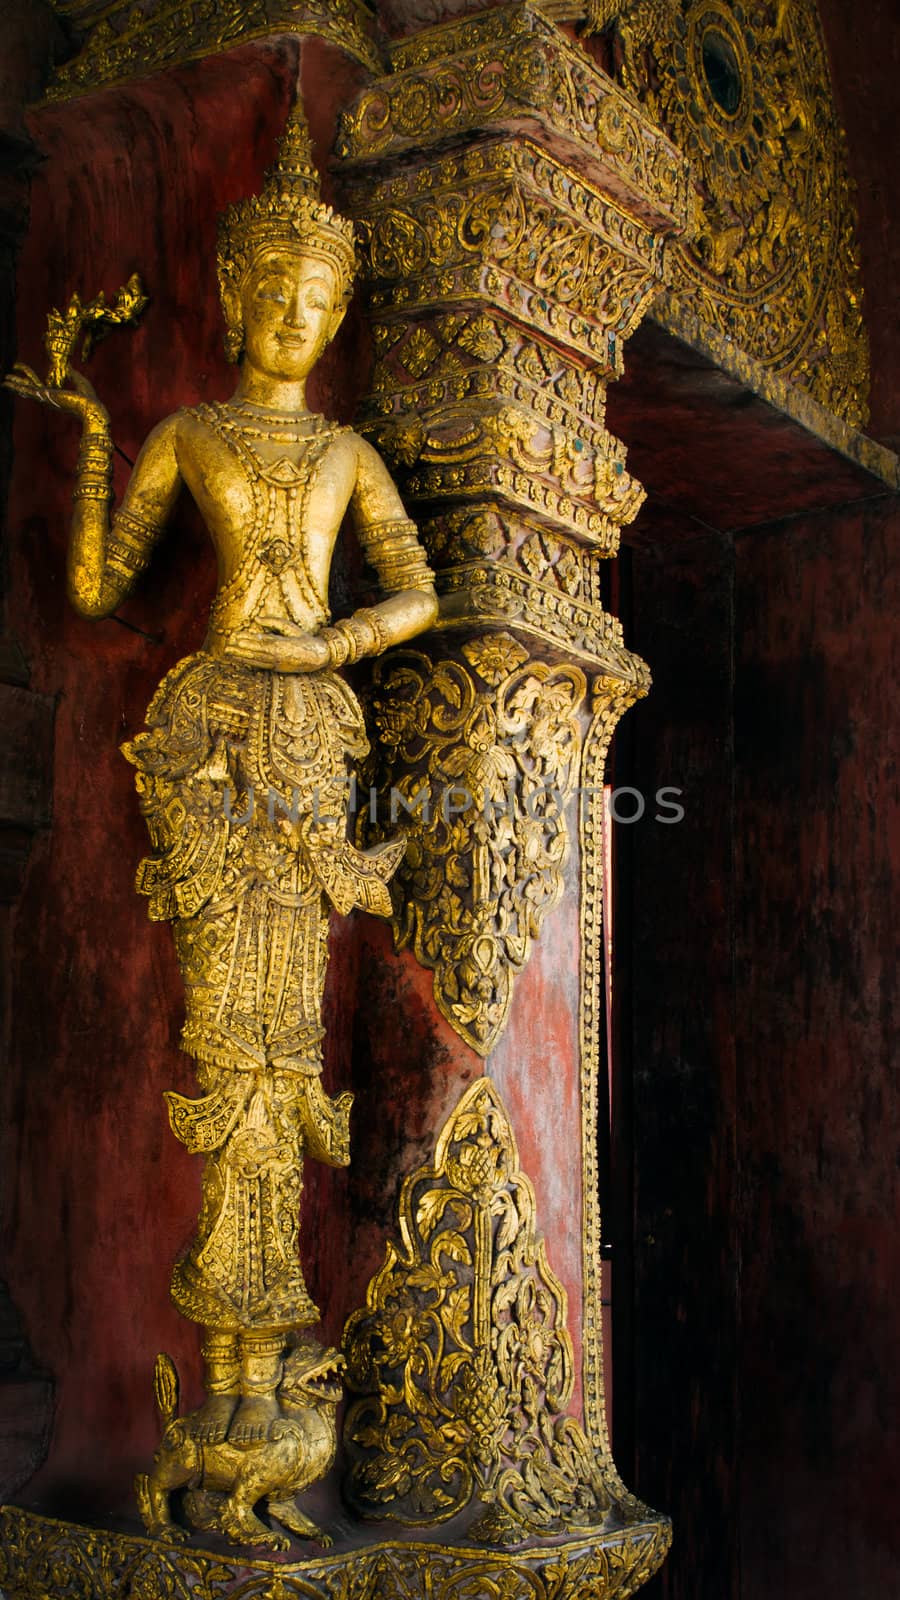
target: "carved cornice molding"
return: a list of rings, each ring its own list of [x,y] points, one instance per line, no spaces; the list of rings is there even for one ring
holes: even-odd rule
[[[445,154],[430,154],[427,164],[412,170],[393,170],[373,187],[368,176],[347,185],[349,206],[356,212],[369,257],[373,308],[406,308],[435,299],[496,301],[534,330],[576,351],[612,376],[621,371],[617,344],[632,333],[663,281],[663,235],[576,174],[536,142],[516,135]]]
[[[538,582],[500,561],[493,564],[473,564],[443,571],[438,578],[441,607],[438,629],[502,627],[525,639],[536,653],[577,661],[587,670],[619,679],[623,685],[633,686],[638,697],[648,693],[651,675],[644,661],[624,648],[620,625],[599,605],[568,597],[554,581]]]
[[[322,37],[374,72],[383,70],[383,62],[373,38],[373,16],[363,0],[157,0],[137,5],[134,0],[117,0],[100,7],[84,0],[53,0],[57,13],[85,35],[76,54],[56,71],[45,93],[45,102],[67,100],[250,42],[289,33]]]

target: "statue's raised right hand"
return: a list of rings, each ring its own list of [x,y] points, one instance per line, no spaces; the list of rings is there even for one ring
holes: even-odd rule
[[[23,363],[16,363],[12,371],[3,380],[3,386],[19,396],[34,399],[79,417],[85,427],[93,431],[108,431],[109,419],[107,412],[88,379],[70,368],[67,377],[72,387],[52,387],[40,379],[34,371]]]

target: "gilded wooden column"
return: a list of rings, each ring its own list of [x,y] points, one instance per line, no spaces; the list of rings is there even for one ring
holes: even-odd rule
[[[433,1005],[483,1065],[436,1138],[435,1160],[406,1177],[394,1240],[345,1336],[353,1401],[346,1424],[351,1496],[360,1511],[415,1524],[446,1520],[470,1509],[469,1535],[495,1545],[625,1523],[641,1528],[628,1593],[657,1567],[668,1545],[668,1523],[627,1494],[612,1464],[605,1419],[599,1323],[599,1242],[596,1153],[601,986],[600,836],[605,755],[618,716],[649,688],[649,673],[602,604],[604,566],[645,497],[605,422],[606,387],[622,370],[623,346],[662,284],[665,240],[683,230],[687,209],[686,165],[668,141],[562,31],[528,5],[515,4],[418,34],[393,49],[392,74],[367,89],[342,120],[342,192],[364,235],[376,362],[362,425],[391,463],[439,579],[440,620],[423,647],[392,652],[377,666],[371,698],[378,735],[376,833],[405,825],[409,846],[394,889],[394,941],[433,973]],[[547,938],[573,1001],[558,1044],[550,1040],[547,996],[528,986],[529,963]],[[542,1128],[541,1086],[552,1080],[565,1113]]]

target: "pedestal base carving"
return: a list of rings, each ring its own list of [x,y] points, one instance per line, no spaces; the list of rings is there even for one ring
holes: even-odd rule
[[[193,1542],[176,1548],[137,1535],[87,1528],[10,1507],[0,1509],[0,1590],[11,1600],[144,1600],[344,1600],[550,1600],[626,1600],[658,1569],[668,1549],[672,1533],[668,1521],[659,1517],[574,1540],[533,1542],[514,1551],[476,1548],[443,1535],[440,1542],[385,1540],[351,1548],[349,1539],[325,1556],[251,1560],[202,1548]]]

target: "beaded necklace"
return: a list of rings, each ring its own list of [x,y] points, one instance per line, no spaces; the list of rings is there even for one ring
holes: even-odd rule
[[[333,434],[339,430],[322,416],[314,413],[305,413],[293,420],[290,414],[279,411],[275,408],[255,405],[249,402],[232,400],[221,409],[229,414],[226,419],[238,426],[244,439],[253,438],[275,443],[300,444],[327,431]]]

